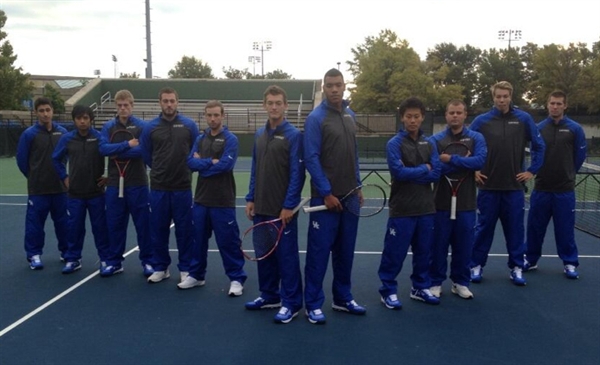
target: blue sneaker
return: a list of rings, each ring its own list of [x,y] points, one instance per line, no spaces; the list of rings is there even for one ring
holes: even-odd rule
[[[578,279],[579,277],[579,275],[577,271],[575,266],[569,264],[564,266],[564,273],[567,278],[572,279]]]
[[[351,301],[341,304],[336,303],[332,303],[332,309],[338,311],[347,312],[351,314],[360,315],[364,315],[366,312],[366,308],[357,304],[355,300],[351,300]]]
[[[155,271],[151,265],[150,264],[147,264],[143,265],[143,275],[146,277],[150,277]]]
[[[479,265],[476,266],[470,269],[470,272],[471,282],[475,283],[479,283],[483,280],[482,279],[483,268]]]
[[[298,315],[298,311],[294,312],[288,308],[286,307],[281,307],[281,308],[274,318],[274,321],[278,323],[283,323],[285,324],[291,322],[293,318],[294,318]]]
[[[278,300],[266,300],[261,297],[259,297],[254,300],[249,302],[245,302],[245,308],[249,310],[272,309],[281,307],[281,302]],[[288,322],[283,322],[286,323]]]
[[[402,308],[402,305],[396,294],[392,294],[386,297],[381,297],[381,302],[384,304],[386,308],[394,310],[398,310]]]
[[[80,269],[81,269],[82,265],[81,264],[81,260],[76,260],[78,261],[71,261],[66,263],[62,270],[62,273],[65,274],[70,274]]]
[[[510,277],[510,278],[513,283],[514,284],[518,286],[524,286],[526,285],[526,281],[522,274],[522,270],[523,271],[521,267],[516,266],[511,270]]]
[[[103,266],[99,269],[100,273],[100,276],[105,277],[113,276],[113,275],[121,273],[124,271],[123,266],[119,264],[120,265],[111,265]]]
[[[436,305],[440,304],[440,299],[432,295],[432,294],[429,289],[417,289],[411,288],[410,297],[412,299],[424,302],[428,304]]]
[[[44,268],[43,261],[42,263],[40,255],[33,255],[32,257],[28,258],[30,270],[40,270]]]
[[[528,261],[525,258],[524,263],[524,265],[522,270],[525,272],[536,270],[538,269],[538,265],[537,264],[533,264]]]
[[[306,315],[308,319],[309,322],[313,324],[324,324],[326,321],[325,315],[323,313],[321,309],[316,309],[314,310],[306,311]]]

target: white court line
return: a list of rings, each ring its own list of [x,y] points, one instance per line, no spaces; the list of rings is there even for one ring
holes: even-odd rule
[[[95,270],[94,272],[74,285],[67,289],[61,293],[26,315],[7,327],[0,331],[0,338],[17,327],[25,322],[40,312],[56,302],[82,285],[93,278],[99,275],[99,271]],[[137,250],[138,248],[137,246],[123,255],[126,257]]]
[[[27,206],[27,204],[25,203],[0,203],[0,206]]]

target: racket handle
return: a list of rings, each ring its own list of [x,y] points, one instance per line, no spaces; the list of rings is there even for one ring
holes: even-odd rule
[[[121,176],[119,178],[119,193],[118,197],[121,198],[125,197],[124,196],[124,178],[125,177]]]
[[[320,206],[304,207],[303,206],[303,211],[306,213],[308,213],[320,211],[327,210],[327,209],[326,205],[318,205]]]
[[[452,195],[451,202],[450,219],[452,220],[456,220],[456,213],[457,197]]]
[[[311,197],[304,197],[299,204],[294,208],[293,212],[294,214],[300,210],[300,208],[301,208],[311,200]]]

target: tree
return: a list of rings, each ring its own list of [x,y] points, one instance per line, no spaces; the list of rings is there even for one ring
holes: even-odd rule
[[[130,74],[128,73],[120,73],[119,79],[120,78],[126,78],[139,79],[140,77],[139,73],[138,75],[134,70],[134,72]]]
[[[527,105],[523,98],[527,90],[524,73],[524,66],[519,57],[518,49],[513,48],[501,50],[491,49],[483,51],[479,68],[479,77],[475,89],[475,101],[474,105],[478,108],[489,108],[492,104],[492,98],[490,88],[492,85],[500,81],[507,81],[511,83],[514,89],[512,99],[513,103],[518,106]]]
[[[61,95],[59,91],[50,85],[45,85],[43,91],[43,95],[49,98],[52,102],[52,107],[55,113],[65,113],[65,102]]]
[[[461,97],[461,88],[456,86],[448,87],[444,85],[434,86],[433,77],[425,73],[425,65],[420,59],[417,53],[411,48],[406,40],[402,40],[391,30],[382,30],[377,37],[366,37],[364,43],[351,50],[353,54],[353,61],[348,61],[349,69],[353,76],[355,87],[350,89],[352,106],[357,112],[394,112],[400,103],[407,97],[414,96],[421,98],[429,108],[438,109],[442,93],[446,96]]]
[[[442,43],[435,46],[434,49],[428,51],[426,58],[426,69],[429,75],[433,77],[435,88],[443,88],[455,85],[462,87],[463,96],[462,98],[468,106],[472,105],[475,98],[476,86],[478,77],[477,68],[480,62],[481,50],[472,46],[468,45],[458,48],[454,45],[450,43]],[[446,108],[444,103],[443,108]]]
[[[586,106],[588,112],[593,113],[600,112],[600,98],[598,97],[600,94],[600,41],[593,43],[591,57],[591,63],[583,68],[576,83],[576,89],[579,90],[578,94],[580,103]],[[571,105],[570,95],[568,104]]]
[[[203,61],[194,57],[183,56],[181,61],[177,62],[176,66],[168,72],[169,78],[183,78],[188,79],[192,78],[211,79],[215,78],[212,73],[212,69],[209,65],[202,62]]]
[[[18,56],[13,54],[13,48],[8,40],[2,41],[7,37],[7,33],[3,32],[2,29],[6,23],[7,17],[4,11],[0,9],[0,109],[16,110],[23,109],[22,101],[31,98],[31,93],[34,87],[29,80],[29,74],[23,73],[21,67],[17,68],[13,66]]]
[[[588,66],[592,63],[593,57],[592,52],[588,49],[584,43],[575,44],[571,43],[566,49],[564,46],[552,44],[547,45],[540,49],[534,54],[533,61],[533,68],[537,77],[535,81],[531,83],[530,87],[534,96],[533,101],[540,105],[544,105],[549,94],[555,89],[559,89],[565,92],[569,97],[569,104],[571,108],[576,108],[583,105],[581,95],[584,90],[577,87],[577,83],[584,68]]]
[[[276,70],[269,72],[265,75],[265,79],[292,79],[292,75],[286,73],[279,69],[276,69]]]
[[[230,65],[228,69],[224,68],[223,66],[222,70],[225,75],[226,79],[249,79],[253,76],[249,73],[247,68],[243,69],[236,69],[231,66]]]

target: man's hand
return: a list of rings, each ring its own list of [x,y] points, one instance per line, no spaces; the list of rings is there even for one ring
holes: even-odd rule
[[[281,210],[279,218],[280,218],[282,223],[282,227],[285,228],[286,224],[290,222],[293,218],[294,215],[293,210],[284,208],[284,209]]]
[[[104,176],[100,176],[96,181],[97,181],[97,186],[103,188],[107,185],[108,179],[108,178]]]
[[[245,213],[247,218],[252,221],[255,214],[254,211],[254,202],[247,202],[246,205],[245,209]]]
[[[531,172],[527,171],[526,171],[516,175],[517,181],[524,183],[532,179],[533,178],[533,174]]]
[[[339,212],[343,210],[343,208],[338,198],[331,194],[324,198],[324,203],[328,210]]]
[[[439,155],[439,158],[441,162],[446,163],[450,162],[451,156],[452,155],[448,154],[443,153]]]
[[[69,178],[67,175],[63,181],[64,184],[67,189],[69,189],[69,185],[70,181],[69,182]]]
[[[487,176],[482,174],[480,171],[476,171],[475,174],[475,179],[476,183],[480,185],[484,185],[488,177]]]
[[[135,138],[128,141],[128,143],[130,148],[131,148],[135,147],[139,145],[139,140]]]
[[[194,152],[193,157],[196,158],[201,158],[201,155],[196,152]]]

